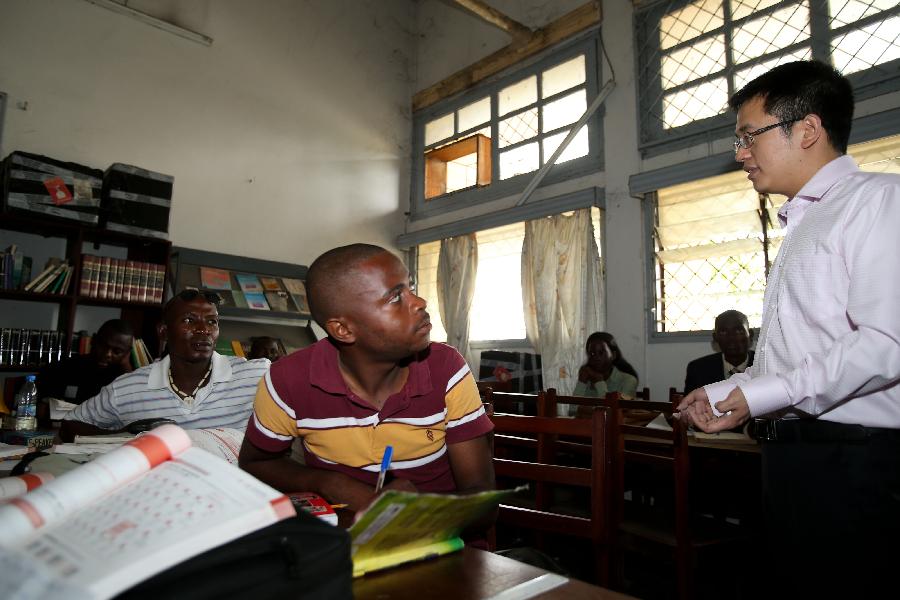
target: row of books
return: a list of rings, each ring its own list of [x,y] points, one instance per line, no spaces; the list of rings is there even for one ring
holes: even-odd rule
[[[65,332],[53,330],[2,328],[0,332],[0,366],[20,366],[26,369],[35,368],[59,361],[72,355],[85,355],[91,353],[92,337],[87,331],[74,332],[71,345],[67,348]],[[141,338],[134,338],[131,354],[132,367],[137,368],[151,364],[154,359]]]
[[[49,258],[44,270],[28,283],[23,289],[35,293],[46,293],[62,295],[67,294],[70,288],[70,284],[74,269],[75,268],[62,258]]]
[[[66,334],[60,331],[50,330],[7,328],[1,328],[0,333],[0,366],[21,366],[26,368],[35,367],[56,362],[69,355],[66,346]]]
[[[82,269],[79,287],[79,294],[84,297],[157,304],[162,302],[163,298],[165,274],[165,265],[145,262],[84,254],[82,258]]]
[[[244,273],[233,273],[227,270],[208,267],[200,267],[200,288],[217,292],[223,299],[223,306],[231,306],[241,308],[310,314],[304,282],[298,279],[266,276]]]
[[[26,283],[30,281],[32,266],[32,257],[25,256],[21,251],[18,251],[17,246],[14,244],[0,252],[0,289],[11,290],[18,290],[23,288]]]
[[[134,339],[131,351],[131,362],[134,367],[138,368],[149,365],[153,362],[153,358],[145,344],[141,338],[134,338]]]

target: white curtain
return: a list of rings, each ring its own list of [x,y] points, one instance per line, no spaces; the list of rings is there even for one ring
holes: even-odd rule
[[[475,288],[478,259],[477,239],[474,233],[447,239],[441,241],[437,270],[437,284],[438,302],[441,319],[447,334],[447,343],[457,349],[467,361],[477,379],[478,363],[470,356],[469,343],[469,315]]]
[[[590,208],[567,215],[559,215],[527,222],[522,253],[522,286],[527,336],[529,341],[542,358],[543,389],[554,388],[561,394],[567,395],[572,393],[577,382],[578,369],[584,360],[584,345],[589,333],[603,329],[602,303],[603,299],[601,268],[591,218]]]

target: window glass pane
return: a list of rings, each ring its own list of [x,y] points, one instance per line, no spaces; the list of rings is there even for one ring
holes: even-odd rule
[[[683,8],[668,14],[662,18],[660,25],[660,47],[664,50],[713,30],[722,26],[724,22],[722,0],[699,0],[687,5]]]
[[[474,295],[470,315],[470,341],[488,340],[525,339],[524,313],[522,306],[521,279],[521,254],[524,235],[524,223],[514,224],[477,233],[478,247],[478,268]]]
[[[727,105],[728,93],[726,79],[718,78],[708,82],[668,95],[663,99],[664,119],[664,128],[670,128],[680,126],[702,118],[710,117],[725,112]]]
[[[749,20],[735,30],[732,43],[734,62],[738,64],[774,51],[808,39],[810,35],[809,12],[807,1],[783,8],[761,18]]]
[[[543,131],[547,132],[575,122],[581,117],[587,108],[586,97],[586,91],[582,89],[574,93],[544,105],[542,109],[543,123]]]
[[[900,174],[900,134],[860,144],[852,145],[848,148],[848,153],[857,161],[862,171]]]
[[[451,136],[454,134],[454,114],[450,113],[429,122],[425,126],[425,147],[434,143]]]
[[[490,121],[490,97],[486,97],[462,108],[458,112],[458,124],[459,132],[463,132],[469,129]]]
[[[725,49],[724,38],[722,35],[699,40],[694,44],[671,53],[662,57],[662,69],[661,73],[663,89],[668,89],[724,69],[725,65]]]
[[[545,71],[542,77],[542,97],[546,98],[570,88],[585,82],[585,59],[584,55],[580,55],[570,60]]]
[[[831,16],[831,21],[830,25],[832,29],[847,25],[852,24],[862,18],[896,7],[898,0],[828,0],[829,12]]]
[[[737,20],[748,16],[755,12],[761,11],[778,3],[782,0],[732,0],[732,19]]]
[[[536,170],[539,165],[539,154],[537,142],[526,144],[500,154],[499,158],[500,164],[500,179],[503,180],[521,174],[530,172]]]
[[[446,163],[446,191],[447,193],[475,185],[477,180],[477,153],[473,153]]]
[[[440,315],[437,291],[437,269],[440,247],[440,240],[418,246],[417,273],[417,285],[416,294],[426,300],[428,313],[432,322],[431,341],[446,341],[447,337]]]
[[[499,147],[502,148],[533,137],[538,134],[538,115],[537,108],[532,108],[500,122],[498,127]]]
[[[900,17],[891,17],[882,21],[870,24],[864,27],[837,37],[831,42],[833,65],[844,75],[864,70],[876,65],[882,64],[900,58]]]
[[[562,163],[577,158],[587,155],[589,150],[588,131],[588,127],[584,126],[578,133],[566,149],[557,160],[556,164]],[[568,134],[568,130],[547,137],[543,140],[544,154],[544,159],[546,162]]]
[[[752,80],[779,65],[799,60],[807,60],[811,59],[811,48],[804,48],[768,61],[758,63],[748,68],[742,69],[736,72],[734,80],[735,90],[739,90]]]
[[[510,112],[527,106],[536,102],[537,98],[537,80],[536,76],[531,76],[501,90],[498,95],[499,103],[499,115],[504,115]]]
[[[748,315],[752,326],[759,326],[765,285],[765,259],[761,226],[758,212],[760,200],[742,171],[682,184],[659,190],[657,199],[656,256],[657,297],[663,295],[657,306],[657,331],[692,331],[712,328],[715,316],[726,309],[734,308]],[[771,217],[775,223],[775,202],[771,198],[766,201]],[[769,237],[779,237],[780,229],[770,229]],[[770,244],[770,262],[776,255]]]

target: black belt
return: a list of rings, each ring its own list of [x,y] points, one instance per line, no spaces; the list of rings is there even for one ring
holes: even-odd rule
[[[900,437],[900,430],[896,429],[866,427],[856,424],[847,424],[815,419],[796,419],[778,420],[760,419],[754,419],[755,430],[754,437],[758,440],[768,442],[837,442],[864,443],[874,436],[879,435],[886,435]]]

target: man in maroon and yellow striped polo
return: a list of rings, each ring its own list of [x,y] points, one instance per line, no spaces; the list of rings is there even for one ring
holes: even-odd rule
[[[472,373],[460,353],[448,345],[429,342],[431,326],[425,301],[410,290],[408,271],[398,258],[379,246],[357,244],[331,249],[313,262],[306,277],[311,314],[329,337],[276,362],[259,385],[240,458],[241,467],[281,491],[315,491],[332,503],[346,503],[354,512],[365,508],[375,496],[374,488],[386,445],[394,448],[386,488],[425,492],[470,493],[495,487],[488,435],[493,427],[482,406]],[[287,457],[294,438],[303,438],[305,466]]]

